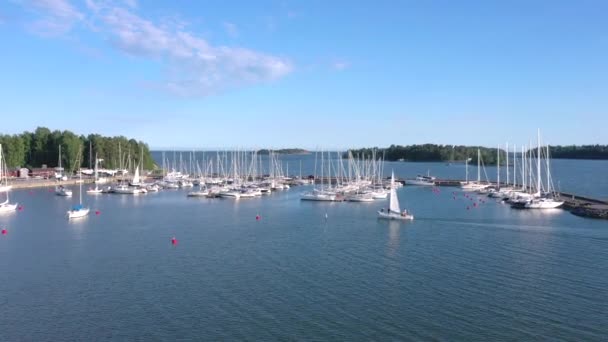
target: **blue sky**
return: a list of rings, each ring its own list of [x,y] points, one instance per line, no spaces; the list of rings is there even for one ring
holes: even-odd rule
[[[546,141],[553,144],[608,143],[608,19],[608,1],[272,1],[10,0],[0,3],[0,38],[3,47],[0,62],[1,133],[17,133],[40,126],[86,134],[123,135],[147,141],[154,148],[278,147],[337,148],[420,143],[464,144],[493,146],[506,142],[525,144],[540,126]]]

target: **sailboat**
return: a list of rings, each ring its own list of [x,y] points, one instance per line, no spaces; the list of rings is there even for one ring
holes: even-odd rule
[[[4,161],[2,153],[2,146],[0,143],[0,193],[5,192],[6,194],[6,200],[0,203],[0,213],[8,212],[13,211],[17,208],[18,204],[16,203],[12,205],[9,201],[9,192],[12,187],[8,185],[8,174],[6,164]]]
[[[58,181],[61,180],[67,180],[67,176],[63,175],[63,170],[64,170],[61,166],[61,145],[59,145],[59,165],[56,169],[57,172],[56,172],[55,176]],[[72,191],[62,185],[60,185],[54,189],[57,196],[71,197],[72,195]]]
[[[72,210],[67,211],[67,215],[68,219],[76,218],[80,218],[88,215],[90,210],[89,208],[83,206],[82,201],[82,182],[79,182],[80,189],[79,192],[79,204],[74,206],[73,206]],[[82,173],[78,173],[80,174],[80,180],[82,180]]]
[[[99,188],[97,184],[98,184],[98,162],[101,161],[97,158],[97,154],[95,157],[95,167],[94,172],[95,184],[95,188],[89,188],[86,192],[89,194],[99,194],[103,192],[103,189]]]
[[[408,212],[405,209],[402,213],[401,211],[396,190],[394,178],[394,172],[392,172],[391,178],[391,182],[389,202],[389,207],[387,211],[382,210],[378,211],[378,218],[384,219],[399,220],[413,220],[414,216],[406,213]]]
[[[551,183],[549,155],[549,146],[547,146],[546,159],[546,179],[547,183],[546,194],[543,194],[541,190],[541,149],[540,130],[538,130],[537,157],[537,184],[536,186],[537,192],[532,200],[528,201],[524,206],[525,209],[553,209],[558,208],[564,204],[564,201],[561,201],[554,198]]]
[[[488,187],[488,185],[486,184],[482,184],[481,181],[481,156],[480,151],[478,148],[477,164],[478,162],[477,169],[477,181],[471,182],[468,181],[468,160],[467,158],[466,167],[466,182],[462,184],[461,185],[462,190],[465,191],[479,191],[484,189]]]

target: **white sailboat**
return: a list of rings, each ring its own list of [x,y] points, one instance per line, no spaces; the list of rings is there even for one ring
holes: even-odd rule
[[[557,200],[553,197],[553,193],[551,183],[549,157],[549,146],[547,146],[546,159],[546,182],[547,180],[546,194],[542,194],[541,189],[541,150],[540,131],[539,129],[537,140],[537,175],[536,179],[537,183],[536,185],[537,193],[533,199],[525,203],[525,209],[553,209],[558,208],[564,204],[564,201]]]
[[[95,182],[95,188],[90,188],[86,191],[88,195],[89,194],[99,194],[103,192],[103,189],[99,188],[97,184],[98,184],[98,162],[101,161],[97,158],[97,154],[95,158],[94,178],[95,179],[94,184]]]
[[[378,213],[378,218],[384,219],[399,220],[413,220],[414,216],[406,213],[408,212],[405,209],[402,213],[401,211],[395,186],[394,175],[394,171],[391,176],[391,184],[389,202],[389,207],[386,212],[382,208]]]
[[[79,204],[74,206],[71,210],[67,211],[67,215],[68,219],[79,218],[84,217],[88,215],[90,210],[88,207],[84,207],[82,203],[82,181],[78,184],[80,185],[79,196]],[[80,180],[82,180],[82,177],[80,172]]]
[[[8,175],[6,163],[4,161],[2,153],[2,146],[0,143],[0,193],[5,192],[6,194],[6,200],[0,203],[0,213],[15,211],[18,205],[17,203],[11,204],[9,200],[9,192],[12,187],[8,183]]]
[[[485,184],[481,184],[481,156],[480,151],[478,148],[477,167],[477,181],[471,182],[468,181],[468,161],[467,159],[466,166],[466,181],[464,184],[460,184],[463,191],[477,191],[485,189],[489,185]]]

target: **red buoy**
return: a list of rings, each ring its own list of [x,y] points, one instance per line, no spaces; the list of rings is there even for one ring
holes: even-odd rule
[[[477,203],[474,203],[474,207],[477,207]]]
[[[172,237],[171,241],[172,245],[176,245],[178,244],[178,240],[174,237]]]
[[[23,206],[19,206],[18,209],[20,211],[24,210],[23,209]]]
[[[261,217],[258,213],[258,215],[256,215],[256,219],[258,222],[261,218]]]
[[[100,215],[100,211],[98,210],[96,211],[95,212],[96,215]]]
[[[7,229],[5,228],[3,228],[1,232],[2,235],[6,235],[7,233]]]

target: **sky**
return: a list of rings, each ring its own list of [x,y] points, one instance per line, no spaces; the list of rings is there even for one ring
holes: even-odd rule
[[[523,144],[534,138],[539,127],[545,142],[552,144],[608,144],[608,106],[608,1],[439,1],[348,1],[334,0],[280,1],[7,0],[0,2],[0,133],[15,134],[41,126],[84,134],[122,135],[147,142],[153,148],[349,148],[429,143],[495,146],[506,142]]]

